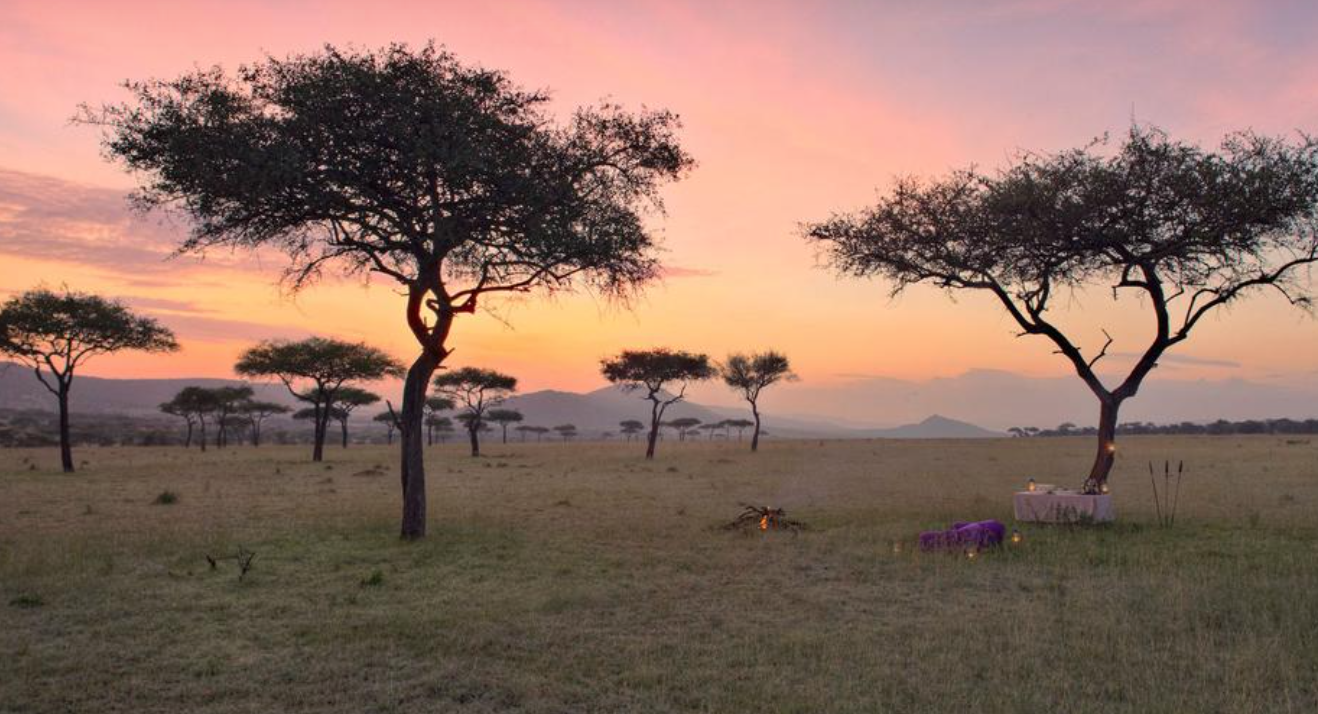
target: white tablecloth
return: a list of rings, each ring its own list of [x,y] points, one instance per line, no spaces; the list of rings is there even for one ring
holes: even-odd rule
[[[1113,512],[1110,495],[1087,495],[1076,493],[1054,493],[1021,491],[1015,493],[1013,499],[1015,520],[1029,522],[1062,523],[1087,522],[1107,522],[1113,520]]]

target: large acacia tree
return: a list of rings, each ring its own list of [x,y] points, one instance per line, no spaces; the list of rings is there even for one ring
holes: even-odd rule
[[[322,461],[328,422],[336,411],[338,399],[346,384],[355,381],[370,381],[403,375],[403,367],[383,351],[365,344],[320,337],[313,337],[299,341],[266,341],[250,348],[241,355],[234,368],[236,373],[247,377],[276,378],[282,382],[293,397],[309,404],[313,423],[313,461]]]
[[[751,408],[754,420],[754,427],[751,448],[752,453],[757,451],[761,429],[761,418],[758,401],[763,390],[769,386],[783,380],[794,381],[797,377],[791,368],[789,359],[782,353],[770,350],[765,352],[747,355],[739,353],[730,355],[720,367],[719,373],[725,384],[738,392]]]
[[[137,315],[121,303],[90,294],[65,290],[59,292],[38,288],[10,298],[0,308],[0,353],[11,356],[33,370],[40,383],[56,397],[58,409],[60,453],[63,472],[74,472],[71,444],[69,398],[76,370],[94,356],[127,350],[151,352],[169,352],[179,349],[173,332],[151,318]]]
[[[434,385],[437,391],[465,410],[459,417],[468,431],[472,457],[480,457],[479,432],[485,424],[487,411],[503,403],[517,389],[517,381],[515,377],[492,370],[473,367],[465,367],[457,370],[444,372],[434,378]]]
[[[647,444],[646,459],[653,459],[660,428],[664,425],[663,416],[668,407],[682,400],[689,382],[711,379],[716,372],[707,355],[663,348],[648,350],[625,350],[618,355],[601,361],[601,370],[604,378],[628,392],[643,391],[645,399],[651,402],[651,420]],[[676,393],[667,390],[674,386]]]
[[[1290,141],[1244,132],[1227,137],[1216,152],[1173,140],[1157,129],[1135,127],[1113,152],[1103,142],[1058,154],[1026,154],[1005,170],[989,175],[970,168],[935,181],[902,180],[873,207],[804,227],[805,236],[822,246],[838,273],[888,278],[895,293],[922,282],[947,289],[981,291],[997,299],[1025,335],[1044,336],[1064,356],[1099,401],[1098,450],[1083,489],[1091,494],[1103,490],[1114,462],[1118,411],[1169,349],[1185,341],[1206,315],[1255,292],[1272,291],[1297,307],[1310,304],[1305,268],[1318,260],[1318,141],[1305,137]],[[1094,370],[1113,342],[1106,332],[1097,349],[1084,350],[1074,336],[1065,334],[1048,312],[1056,301],[1082,297],[1084,288],[1099,287],[1138,294],[1153,317],[1153,335],[1127,374],[1111,387]]]
[[[143,178],[135,202],[143,208],[178,208],[191,217],[194,229],[181,251],[201,252],[214,247],[279,247],[292,257],[287,279],[297,288],[330,266],[388,277],[407,292],[403,316],[420,349],[407,375],[400,418],[404,538],[424,536],[426,506],[422,438],[423,406],[430,378],[450,353],[448,340],[456,314],[475,313],[480,296],[541,288],[553,290],[585,284],[611,295],[623,295],[657,275],[654,241],[641,220],[645,209],[662,210],[658,188],[683,174],[693,163],[677,142],[678,117],[664,110],[630,113],[612,105],[582,108],[560,123],[546,110],[547,94],[518,88],[501,72],[467,65],[432,44],[417,50],[397,44],[379,51],[347,51],[329,47],[316,54],[263,60],[231,74],[218,69],[194,71],[172,80],[128,83],[130,102],[84,110],[82,120],[105,127],[105,151]]]

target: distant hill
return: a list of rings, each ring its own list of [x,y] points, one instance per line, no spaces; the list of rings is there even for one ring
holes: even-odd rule
[[[635,419],[648,424],[651,404],[640,395],[611,386],[585,393],[547,390],[518,395],[508,400],[506,406],[524,413],[527,423],[550,427],[571,422],[586,436],[597,436],[604,432],[618,432],[620,421]],[[215,387],[242,384],[237,380],[207,378],[157,379],[117,379],[77,376],[72,394],[72,410],[81,413],[138,415],[159,415],[157,406],[187,386]],[[972,424],[934,415],[921,422],[883,429],[861,429],[815,418],[779,416],[771,412],[763,417],[764,428],[774,438],[980,438],[1004,436]],[[54,400],[28,369],[16,364],[0,363],[0,409],[54,411]],[[665,420],[688,417],[710,423],[732,418],[750,418],[750,411],[681,401],[667,408]],[[259,399],[292,405],[294,401],[281,385],[253,384]],[[375,412],[366,409],[354,419],[362,422]]]
[[[198,386],[210,388],[243,384],[237,380],[205,378],[159,379],[113,379],[76,375],[70,397],[71,411],[83,413],[110,413],[132,415],[159,414],[157,406],[173,397],[178,391],[188,386]],[[0,362],[0,409],[55,411],[54,397],[36,378],[30,369],[16,363]],[[282,386],[266,384],[252,384],[258,399],[291,405],[295,402]]]

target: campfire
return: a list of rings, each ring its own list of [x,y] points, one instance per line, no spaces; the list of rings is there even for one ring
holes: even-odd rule
[[[767,506],[759,507],[748,504],[743,504],[743,510],[737,518],[724,526],[725,530],[739,530],[745,532],[755,531],[784,530],[795,532],[805,528],[804,523],[786,518],[786,509]]]

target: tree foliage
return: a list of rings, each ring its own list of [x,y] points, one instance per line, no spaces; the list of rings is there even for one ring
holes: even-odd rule
[[[758,401],[762,390],[780,381],[795,381],[797,377],[791,368],[790,360],[783,354],[772,350],[748,355],[739,353],[730,355],[720,367],[719,373],[725,384],[739,392],[743,398],[750,404],[754,419],[754,427],[751,446],[751,451],[757,451],[760,432],[760,415]]]
[[[648,350],[626,350],[616,356],[601,361],[602,374],[610,382],[629,392],[645,391],[645,399],[651,402],[651,425],[647,446],[646,459],[652,459],[664,413],[670,405],[683,400],[688,383],[712,378],[716,372],[707,355],[663,348]],[[669,385],[678,385],[676,394],[666,391]]]
[[[920,283],[952,290],[976,290],[995,297],[1020,328],[1021,334],[1047,337],[1100,401],[1099,451],[1085,488],[1097,492],[1106,480],[1114,459],[1117,412],[1168,349],[1184,341],[1204,316],[1251,293],[1271,289],[1296,306],[1307,307],[1310,300],[1303,269],[1318,260],[1318,141],[1304,136],[1292,142],[1245,132],[1228,136],[1216,152],[1173,140],[1160,130],[1134,126],[1114,152],[1103,142],[1056,154],[1028,154],[995,175],[968,168],[936,181],[903,179],[872,208],[805,226],[804,235],[823,249],[834,269],[844,275],[887,278],[895,294]],[[1127,375],[1111,387],[1093,369],[1113,340],[1087,353],[1055,324],[1049,312],[1056,302],[1096,286],[1138,294],[1154,315],[1154,335]]]

